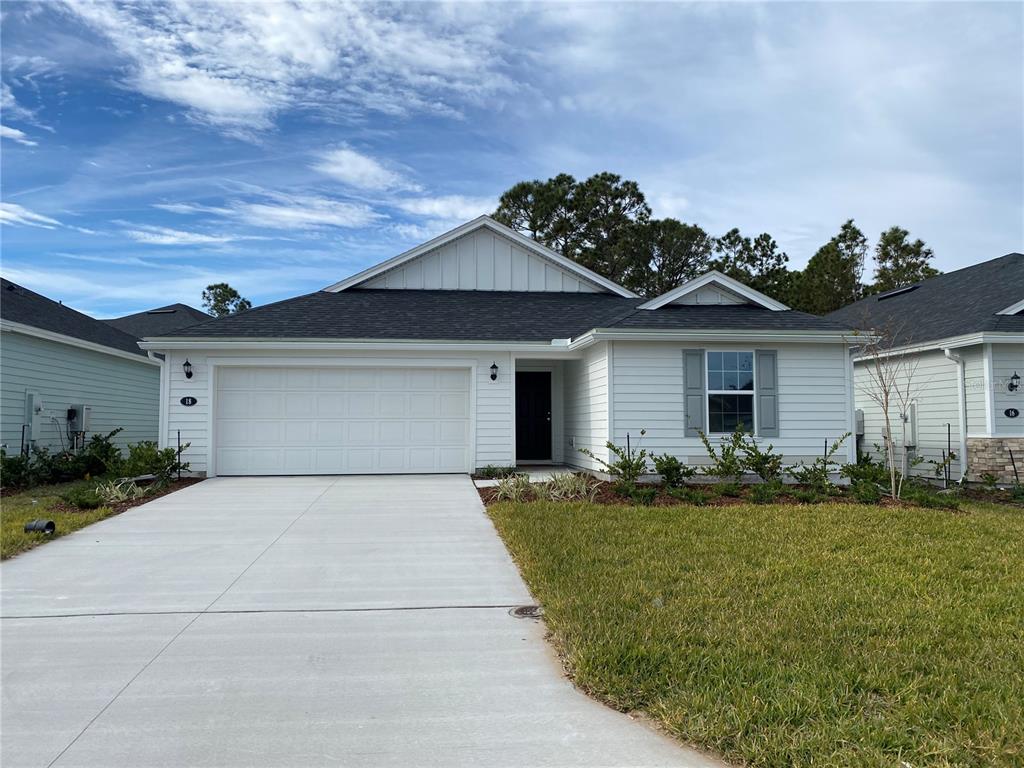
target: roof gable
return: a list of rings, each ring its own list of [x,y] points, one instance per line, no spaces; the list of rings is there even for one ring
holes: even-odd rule
[[[181,303],[177,303],[124,316],[103,320],[109,325],[119,330],[140,338],[164,334],[211,319],[210,315],[192,307]]]
[[[323,289],[332,292],[356,289],[511,291],[576,293],[609,293],[627,297],[636,297],[630,291],[487,216],[481,216],[406,252]]]
[[[712,270],[698,277],[686,282],[674,289],[639,306],[642,310],[655,310],[668,305],[722,304],[733,305],[749,304],[773,311],[782,311],[790,309],[785,305],[716,270]]]

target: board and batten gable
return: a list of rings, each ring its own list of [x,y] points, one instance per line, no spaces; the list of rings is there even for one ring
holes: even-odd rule
[[[758,438],[762,442],[772,444],[787,464],[811,460],[823,454],[825,440],[830,443],[852,429],[852,394],[847,371],[848,354],[846,345],[841,343],[709,343],[702,345],[706,351],[750,351],[773,350],[777,352],[778,436]],[[635,446],[642,430],[647,431],[639,445],[656,454],[669,453],[688,464],[707,464],[707,453],[700,438],[686,435],[684,351],[697,345],[671,342],[610,342],[612,440],[617,444],[625,444],[627,433]],[[837,459],[845,462],[852,454],[852,436],[840,450]],[[721,436],[712,436],[713,443]]]
[[[208,353],[197,351],[170,351],[167,356],[168,390],[166,401],[166,433],[161,435],[162,445],[175,446],[180,432],[181,443],[189,443],[183,458],[190,463],[190,473],[215,474],[216,468],[210,454],[215,440],[212,404],[216,394],[214,377],[222,366],[266,367],[402,367],[431,366],[476,369],[472,386],[476,401],[469,404],[473,422],[472,447],[475,467],[494,465],[506,466],[513,463],[512,358],[509,352],[479,353],[471,352],[461,353],[404,351],[400,352],[349,350],[332,352],[284,351],[253,353],[242,350],[218,351]],[[193,376],[186,379],[182,364],[187,356],[192,366]],[[490,381],[490,367],[493,361],[499,366],[497,380]],[[193,406],[183,405],[182,398],[193,397],[197,400]]]
[[[602,288],[519,244],[487,228],[479,228],[358,284],[360,288],[391,289],[428,289],[494,291],[601,292]]]
[[[44,412],[38,422],[36,445],[55,451],[67,446],[67,408],[83,404],[91,407],[91,434],[106,434],[118,428],[123,430],[113,440],[119,446],[158,439],[160,368],[140,355],[138,361],[60,342],[13,332],[4,332],[0,346],[0,407],[2,411],[2,442],[10,454],[20,449],[22,424],[27,424],[26,393],[34,393],[43,401]]]

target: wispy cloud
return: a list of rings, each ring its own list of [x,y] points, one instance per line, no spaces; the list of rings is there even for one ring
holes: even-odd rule
[[[150,245],[211,245],[224,244],[241,240],[264,239],[251,236],[232,234],[212,234],[180,230],[161,226],[141,225],[136,224],[122,230],[122,234],[138,242]],[[119,222],[125,225],[129,222]]]
[[[485,22],[461,27],[451,22],[461,11],[456,7],[373,5],[352,2],[334,3],[299,0],[288,3],[241,3],[228,6],[206,2],[184,2],[154,7],[105,2],[66,2],[66,9],[108,38],[131,67],[125,84],[148,96],[184,106],[192,118],[240,135],[269,129],[277,115],[286,109],[317,109],[323,114],[360,114],[370,111],[400,114],[416,111],[458,113],[461,103],[513,88],[500,52],[505,50],[494,28]]]
[[[18,129],[4,125],[0,125],[0,138],[9,139],[26,146],[37,146],[38,142],[32,140],[22,131]]]
[[[251,227],[290,230],[314,230],[328,227],[347,228],[360,228],[374,223],[386,217],[366,204],[309,194],[293,194],[261,190],[258,195],[245,199],[230,200],[224,206],[212,206],[187,202],[154,204],[156,208],[169,212],[186,215],[211,214],[219,218],[229,218]]]
[[[487,197],[471,197],[460,195],[443,195],[441,196],[410,198],[400,199],[395,202],[396,207],[404,211],[421,216],[447,221],[465,221],[493,211],[497,203],[496,199]]]
[[[362,190],[379,191],[418,189],[417,185],[413,184],[401,174],[386,167],[377,160],[347,147],[343,147],[322,153],[319,160],[312,167],[316,170],[348,185]]]
[[[47,229],[55,229],[61,226],[61,222],[48,216],[36,213],[20,205],[7,202],[0,202],[0,224],[29,226]]]

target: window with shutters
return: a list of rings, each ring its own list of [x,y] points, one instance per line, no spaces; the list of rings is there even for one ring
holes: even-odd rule
[[[741,423],[746,431],[754,431],[755,420],[754,411],[755,395],[754,355],[753,351],[707,351],[706,356],[708,431],[712,434],[730,433]]]

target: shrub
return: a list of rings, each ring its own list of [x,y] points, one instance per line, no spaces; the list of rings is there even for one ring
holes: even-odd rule
[[[517,474],[500,479],[496,486],[496,499],[500,501],[523,502],[529,500],[533,492],[528,476],[524,474]]]
[[[998,479],[994,474],[986,472],[980,475],[979,479],[984,490],[988,492],[993,492],[997,490],[997,485]]]
[[[154,441],[142,441],[128,447],[128,457],[124,460],[119,474],[129,478],[147,475],[154,475],[160,483],[167,483],[180,471],[187,471],[189,466],[188,462],[181,462],[180,457],[176,449],[171,447],[159,449]],[[188,448],[190,444],[186,443],[182,447],[182,451]]]
[[[701,431],[699,435],[709,456],[710,464],[702,468],[704,474],[718,478],[722,482],[740,482],[744,471],[743,463],[741,457],[745,434],[740,423],[729,438],[721,440],[720,447],[716,450],[712,445],[707,435]]]
[[[823,456],[819,456],[810,465],[803,462],[788,469],[789,474],[800,484],[806,486],[817,494],[826,495],[833,493],[835,489],[830,476],[832,472],[837,470],[841,467],[833,458],[850,433],[848,432],[835,440],[826,450]]]
[[[670,489],[683,486],[685,480],[693,477],[696,472],[696,468],[681,463],[677,457],[669,454],[652,457],[656,473],[660,475],[665,486]]]
[[[133,500],[141,498],[147,493],[146,489],[140,487],[131,480],[127,479],[114,480],[99,484],[94,491],[105,503],[109,504]]]
[[[940,494],[926,487],[913,485],[904,489],[902,498],[918,506],[938,509],[959,510],[959,502],[955,497],[949,494]]]
[[[710,499],[709,494],[699,489],[683,487],[667,488],[667,493],[676,499],[682,502],[698,506],[706,505]]]
[[[516,474],[516,467],[512,466],[502,466],[489,465],[477,469],[476,473],[480,478],[487,479],[501,479]]]
[[[863,453],[858,455],[856,463],[844,465],[840,470],[840,474],[851,481],[851,485],[855,485],[858,481],[863,481],[887,488],[890,484],[890,471],[883,460],[874,461],[869,453]]]
[[[615,460],[609,462],[597,456],[591,451],[585,448],[578,449],[581,453],[600,463],[612,477],[627,483],[635,483],[641,476],[647,472],[647,459],[649,455],[645,449],[635,448],[631,445],[630,436],[627,432],[625,447],[617,446],[610,441],[605,444],[611,455],[616,456]],[[640,429],[640,438],[646,434],[646,430]]]
[[[657,496],[658,489],[655,486],[636,486],[632,491],[630,495],[631,500],[637,505],[646,506],[652,505]]]
[[[815,489],[796,489],[791,494],[795,500],[801,503],[812,504],[816,504],[824,501],[828,498]]]
[[[98,508],[103,502],[103,500],[95,488],[77,488],[68,491],[61,495],[61,499],[71,505],[83,510],[89,510]]]
[[[117,474],[120,469],[122,460],[121,451],[112,441],[115,436],[122,432],[124,428],[117,428],[106,434],[93,434],[76,456],[79,466],[80,476],[98,476],[106,474]]]
[[[850,490],[853,498],[860,503],[867,504],[877,504],[881,499],[883,494],[881,488],[876,483],[866,479],[859,479],[852,482]]]
[[[571,501],[582,500],[593,501],[598,491],[599,485],[592,477],[584,473],[564,474],[552,474],[551,479],[543,484],[546,497],[553,501]],[[542,495],[538,490],[538,496]]]
[[[740,497],[742,494],[742,484],[738,482],[719,482],[714,487],[714,492],[718,495],[724,497]]]
[[[0,486],[7,488],[23,488],[31,486],[31,469],[29,457],[20,453],[9,457],[4,450],[0,448]]]
[[[755,474],[765,483],[775,483],[781,481],[783,457],[775,452],[772,444],[768,444],[763,450],[757,443],[753,435],[745,435],[740,446],[741,455],[740,460],[742,468],[746,471]]]
[[[1024,485],[1018,482],[1013,485],[1010,493],[1012,501],[1024,503]]]
[[[769,504],[775,502],[784,490],[781,481],[773,481],[751,486],[749,496],[751,501],[757,504]]]

